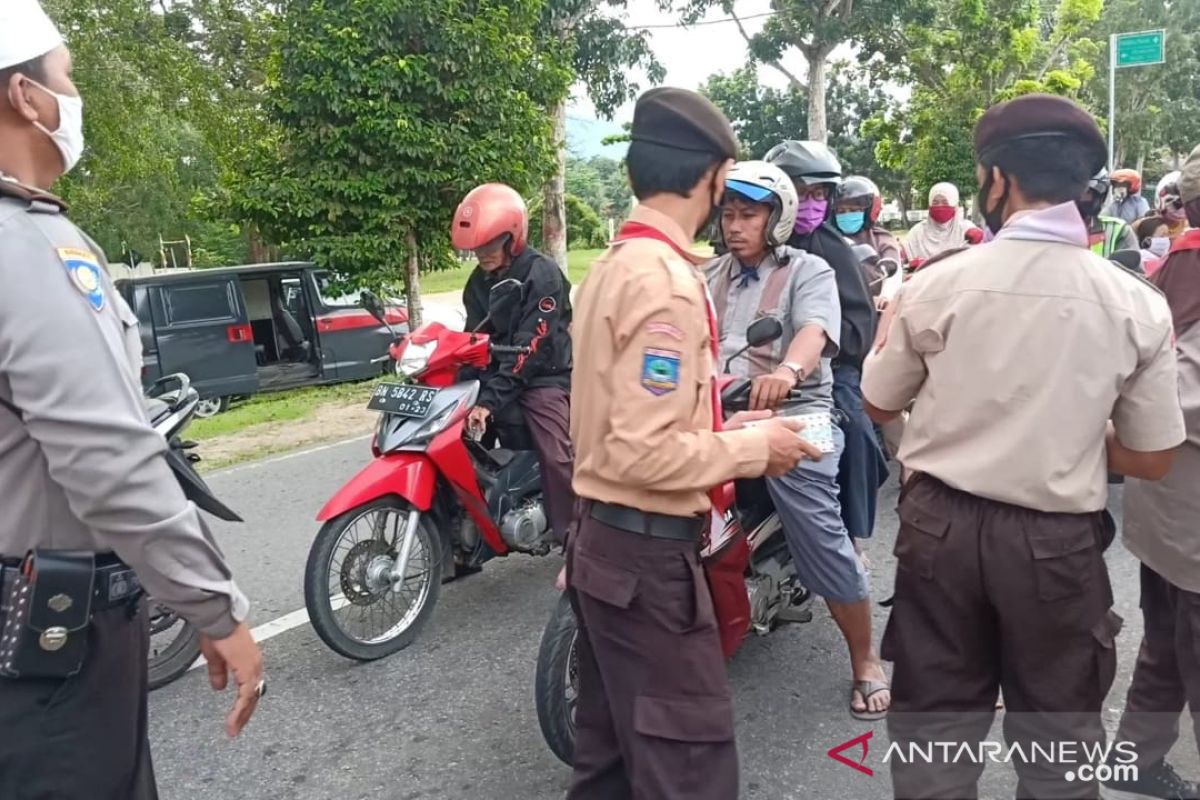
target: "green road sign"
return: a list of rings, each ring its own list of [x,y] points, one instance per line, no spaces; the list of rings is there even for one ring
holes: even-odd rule
[[[1120,68],[1160,64],[1165,63],[1165,30],[1155,30],[1136,33],[1120,34],[1116,36],[1116,67]]]

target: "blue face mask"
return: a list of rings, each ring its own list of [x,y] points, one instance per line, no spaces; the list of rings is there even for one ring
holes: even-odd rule
[[[835,218],[836,224],[838,228],[843,234],[850,235],[854,235],[862,231],[865,225],[865,211],[857,211],[855,212],[846,212],[837,214]]]

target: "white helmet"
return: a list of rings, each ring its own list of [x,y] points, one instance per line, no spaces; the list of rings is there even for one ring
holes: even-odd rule
[[[1179,182],[1182,175],[1180,171],[1173,171],[1164,176],[1159,182],[1156,188],[1156,194],[1155,211],[1162,212],[1168,210],[1172,204],[1177,204],[1181,209]]]
[[[767,244],[771,247],[777,247],[786,243],[792,235],[798,206],[798,199],[792,180],[778,167],[764,161],[745,161],[736,163],[728,174],[725,184],[726,191],[735,193],[755,202],[769,204],[772,209],[767,228]]]

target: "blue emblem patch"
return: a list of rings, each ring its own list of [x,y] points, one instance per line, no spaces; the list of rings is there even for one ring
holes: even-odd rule
[[[94,310],[99,311],[104,308],[105,298],[99,265],[95,255],[87,250],[72,248],[58,248],[57,253],[74,285],[87,299]]]
[[[673,391],[678,388],[680,377],[680,368],[681,360],[680,353],[676,351],[647,348],[644,352],[641,384],[653,395],[660,396]]]

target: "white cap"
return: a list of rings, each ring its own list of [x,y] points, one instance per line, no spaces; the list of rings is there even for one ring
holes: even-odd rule
[[[43,55],[63,44],[63,39],[57,28],[42,8],[39,0],[0,0],[0,70],[27,62]]]

